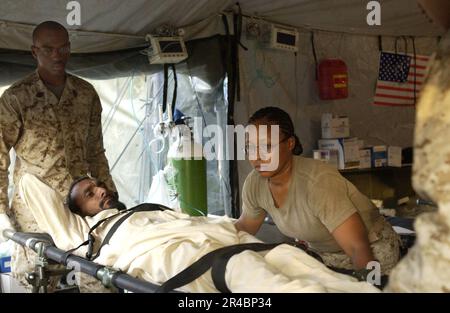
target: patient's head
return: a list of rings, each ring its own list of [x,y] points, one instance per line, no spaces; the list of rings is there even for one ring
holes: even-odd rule
[[[93,216],[103,210],[116,208],[120,210],[126,208],[126,206],[118,200],[117,194],[107,189],[107,187],[101,182],[95,179],[86,176],[78,179],[73,182],[69,190],[67,197],[67,203],[69,208],[72,212],[81,216]]]

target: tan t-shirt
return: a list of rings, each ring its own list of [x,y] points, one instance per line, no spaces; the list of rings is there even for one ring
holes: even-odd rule
[[[356,212],[360,214],[368,232],[381,216],[376,208],[369,199],[356,189],[356,187],[340,175],[336,169],[320,161],[294,156],[293,161],[293,173],[287,197],[282,207],[276,208],[269,188],[268,179],[261,177],[257,171],[253,170],[246,179],[243,189],[243,213],[253,219],[266,211],[271,217],[281,232],[286,236],[306,241],[312,249],[321,252],[337,252],[342,250],[331,234],[335,229]]]

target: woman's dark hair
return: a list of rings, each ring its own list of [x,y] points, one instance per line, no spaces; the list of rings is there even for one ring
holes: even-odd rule
[[[279,125],[280,130],[286,137],[295,137],[295,145],[292,151],[293,155],[299,155],[303,152],[303,148],[297,135],[295,134],[293,122],[288,113],[281,109],[277,107],[265,107],[255,112],[248,120],[248,124],[254,124],[258,121],[261,122],[265,121],[272,125]]]

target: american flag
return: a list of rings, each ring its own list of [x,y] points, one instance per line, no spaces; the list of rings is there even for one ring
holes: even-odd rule
[[[420,91],[425,79],[427,67],[430,57],[423,55],[415,55],[415,62],[413,54],[398,54],[385,52],[381,52],[379,68],[379,76],[377,82],[374,100],[374,105],[385,106],[414,106],[419,96]],[[414,94],[414,86],[416,91]]]

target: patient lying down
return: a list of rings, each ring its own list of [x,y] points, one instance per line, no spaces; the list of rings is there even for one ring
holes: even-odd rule
[[[120,269],[132,276],[160,285],[189,266],[205,254],[222,247],[242,243],[261,242],[245,232],[238,232],[229,218],[192,217],[182,213],[167,210],[165,211],[137,212],[122,223],[108,244],[103,247],[100,255],[94,262]],[[228,288],[233,292],[378,292],[376,288],[366,282],[357,282],[354,278],[333,272],[298,248],[283,244],[264,252],[245,251],[231,257],[226,268],[225,279]],[[27,174],[22,177],[19,186],[22,197],[34,216],[41,230],[50,234],[58,248],[68,250],[85,241],[90,228],[100,220],[115,214],[126,207],[118,201],[116,196],[94,180],[89,178],[76,182],[71,189],[68,203],[70,210],[66,208],[60,195],[33,175]],[[210,270],[197,279],[179,289],[188,292],[216,292]],[[93,234],[96,239],[96,249],[111,227],[121,216],[118,216],[96,228]],[[75,253],[84,257],[86,250],[84,246]]]

